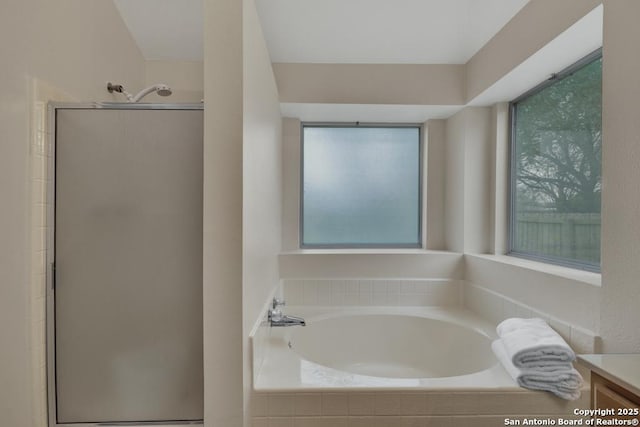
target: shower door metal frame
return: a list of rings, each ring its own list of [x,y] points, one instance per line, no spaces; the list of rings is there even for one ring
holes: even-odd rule
[[[55,160],[56,144],[56,114],[58,109],[94,110],[98,109],[113,110],[204,110],[204,103],[112,103],[106,102],[72,103],[49,102],[47,114],[48,142],[49,155],[47,162],[47,174],[48,182],[46,194],[47,207],[46,214],[47,227],[46,238],[46,300],[45,335],[46,363],[47,419],[48,427],[86,427],[109,426],[143,426],[147,427],[168,425],[203,426],[203,420],[193,421],[107,422],[85,423],[57,423],[57,412],[55,346],[55,208],[55,190],[56,164]]]

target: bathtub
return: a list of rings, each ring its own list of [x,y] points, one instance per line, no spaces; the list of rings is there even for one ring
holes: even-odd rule
[[[491,350],[490,345],[495,336],[495,326],[470,312],[459,308],[425,307],[293,307],[286,307],[285,313],[306,318],[307,326],[273,328],[263,324],[254,335],[254,390],[258,392],[281,391],[408,390],[519,390],[517,386],[500,365]]]

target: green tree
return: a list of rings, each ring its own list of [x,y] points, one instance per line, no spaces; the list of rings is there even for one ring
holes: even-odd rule
[[[601,192],[601,158],[602,136],[601,128],[602,80],[601,76],[602,60],[598,59],[537,93],[516,104],[516,177],[518,210],[523,211],[575,212],[594,213],[600,212]]]

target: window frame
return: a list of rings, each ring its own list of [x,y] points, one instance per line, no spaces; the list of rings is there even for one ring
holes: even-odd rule
[[[425,238],[423,231],[423,217],[424,209],[423,202],[424,198],[423,196],[424,188],[423,184],[424,170],[424,158],[423,123],[391,123],[369,122],[314,122],[300,121],[300,128],[299,191],[299,209],[298,216],[299,220],[298,237],[298,247],[301,249],[423,249]],[[418,153],[419,159],[418,170],[418,210],[417,215],[418,219],[417,240],[417,244],[396,244],[392,243],[388,244],[345,243],[335,244],[304,244],[304,237],[304,128],[409,128],[418,130]]]
[[[557,73],[552,74],[548,79],[522,94],[509,103],[509,167],[508,196],[508,224],[507,255],[539,262],[597,273],[601,273],[601,260],[598,264],[551,256],[530,253],[514,250],[515,236],[515,210],[516,198],[514,193],[516,186],[516,151],[515,147],[516,141],[516,109],[518,103],[536,94],[569,76],[586,66],[602,58],[602,46]]]

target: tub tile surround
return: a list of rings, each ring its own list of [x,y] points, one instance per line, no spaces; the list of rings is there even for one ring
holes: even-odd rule
[[[413,390],[404,386],[381,388],[355,387],[342,389],[333,387],[314,389],[304,388],[299,391],[284,382],[282,389],[252,391],[251,404],[252,425],[259,426],[373,426],[403,427],[408,426],[487,426],[504,425],[505,418],[517,419],[532,418],[573,419],[573,408],[588,408],[589,393],[585,390],[580,399],[574,402],[564,401],[548,393],[521,389],[512,384],[497,364],[481,377],[486,380],[487,374],[493,386],[489,388],[469,388],[464,386]],[[478,319],[478,315],[463,307],[451,308],[427,307],[387,307],[387,311],[401,312],[421,310],[454,311],[460,316]],[[296,312],[310,309],[310,313],[321,312],[328,307],[285,306],[293,314],[301,314]],[[260,332],[264,332],[267,341],[271,335],[269,327],[262,327]],[[377,310],[378,308],[354,307],[355,311]],[[265,374],[272,375],[272,369],[265,363]],[[492,328],[492,322],[484,321],[486,328]],[[342,311],[342,307],[334,307],[329,309]],[[271,338],[277,339],[277,330]]]
[[[551,316],[508,298],[469,282],[463,282],[463,297],[464,307],[486,319],[496,324],[510,317],[521,317],[526,318],[539,317],[545,320],[556,332],[563,337],[576,353],[599,353],[599,337],[594,333]]]
[[[279,426],[302,427],[344,426],[348,427],[369,426],[377,427],[390,426],[487,426],[504,425],[505,418],[520,420],[525,418],[580,419],[573,415],[573,408],[589,408],[589,393],[585,391],[579,401],[569,402],[559,399],[548,393],[517,389],[497,389],[490,390],[441,390],[427,391],[389,390],[385,391],[327,390],[293,392],[289,390],[253,392],[251,408],[253,426]],[[351,279],[284,279],[276,294],[285,298],[292,314],[295,306],[328,307],[365,306],[426,307],[441,306],[467,310],[495,325],[509,317],[542,317],[579,353],[594,352],[598,347],[598,337],[593,333],[464,280],[452,279]],[[253,341],[255,346],[259,342],[266,343],[270,335],[270,329],[264,321],[257,329]],[[588,372],[579,369],[587,382]],[[265,355],[261,354],[259,364],[254,366],[260,367]]]
[[[260,372],[268,351],[268,341],[270,337],[271,329],[268,322],[268,311],[271,307],[272,302],[274,298],[283,299],[283,287],[281,281],[274,288],[270,294],[268,300],[264,303],[261,314],[256,321],[249,336],[250,344],[250,351],[252,363],[252,375],[254,385]],[[257,405],[261,402],[256,402],[255,405]],[[250,405],[254,405],[253,401]]]
[[[462,282],[454,279],[300,279],[285,279],[283,283],[283,294],[288,304],[293,305],[316,306],[462,306]]]
[[[47,104],[43,99],[44,85],[34,80],[32,92],[30,126],[31,142],[30,150],[31,224],[30,303],[31,341],[30,345],[31,355],[33,401],[32,406],[32,422],[34,426],[46,426],[47,409],[46,356],[46,296],[47,264],[47,235],[50,231],[51,224],[48,224],[47,217],[50,206],[47,194],[49,187],[52,183],[49,173],[52,156],[51,132],[49,130],[47,120]]]
[[[48,241],[53,225],[48,220],[53,201],[47,195],[52,194],[54,145],[48,103],[53,101],[58,102],[72,102],[77,101],[64,92],[37,78],[33,78],[29,83],[30,111],[29,125],[30,137],[29,164],[30,198],[30,280],[29,293],[30,319],[31,385],[33,393],[31,418],[33,426],[47,426],[47,373],[46,338],[46,302],[48,263],[48,252],[52,243]]]
[[[573,413],[574,408],[587,408],[589,404],[589,395],[585,392],[579,400],[571,402],[558,399],[547,393],[522,390],[518,391],[456,392],[383,392],[379,393],[347,392],[279,393],[253,393],[252,426],[278,426],[282,425],[297,426],[382,426],[398,427],[411,426],[459,426],[463,425],[484,426],[504,425],[505,418],[517,419],[530,418],[574,418]]]
[[[510,317],[520,317],[525,318],[538,317],[544,319],[570,346],[576,354],[591,354],[600,352],[600,338],[594,333],[556,318],[527,306],[518,302],[466,281],[463,284],[463,299],[464,307],[480,316],[489,320],[496,324]],[[590,371],[580,364],[574,363],[574,366],[583,377],[586,385],[590,383]]]

